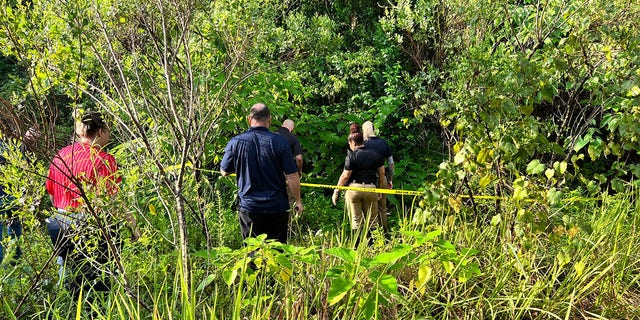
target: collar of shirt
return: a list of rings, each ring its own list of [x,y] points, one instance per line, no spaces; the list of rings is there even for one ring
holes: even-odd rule
[[[268,131],[270,130],[266,127],[262,126],[252,126],[254,127],[250,127],[248,131]]]

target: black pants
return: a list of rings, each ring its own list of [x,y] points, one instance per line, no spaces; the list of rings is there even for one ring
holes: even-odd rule
[[[269,213],[249,213],[239,208],[238,213],[242,235],[244,239],[262,234],[266,234],[268,239],[275,239],[282,243],[287,243],[289,222],[289,212]]]

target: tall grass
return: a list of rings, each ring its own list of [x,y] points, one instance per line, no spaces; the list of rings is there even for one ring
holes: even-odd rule
[[[131,257],[129,280],[138,291],[131,296],[119,285],[108,295],[91,303],[80,301],[81,308],[69,308],[75,304],[61,289],[46,302],[36,306],[30,317],[35,319],[50,315],[55,319],[76,318],[75,310],[79,310],[81,320],[91,316],[107,319],[447,319],[625,319],[640,317],[640,285],[638,218],[640,210],[630,192],[627,196],[607,197],[592,203],[568,203],[558,208],[524,207],[520,204],[505,203],[499,217],[488,208],[484,217],[444,212],[427,224],[414,224],[411,212],[396,212],[398,223],[390,237],[374,232],[371,246],[364,241],[354,247],[353,236],[343,228],[318,232],[301,232],[287,245],[269,242],[259,237],[236,249],[221,247],[193,253],[192,286],[184,284],[179,254],[144,256],[144,264]],[[546,229],[536,229],[533,222],[522,220],[522,214],[540,209],[538,217],[546,217]],[[2,296],[4,318],[12,318],[10,303]],[[147,311],[141,301],[153,307]],[[308,211],[324,208],[307,207]]]

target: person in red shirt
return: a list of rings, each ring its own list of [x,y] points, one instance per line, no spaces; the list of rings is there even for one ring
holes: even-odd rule
[[[115,195],[118,190],[118,185],[121,181],[115,158],[102,149],[110,140],[111,132],[99,112],[87,112],[75,126],[78,141],[59,150],[52,160],[46,184],[46,190],[50,194],[53,206],[57,209],[57,214],[47,219],[47,228],[57,254],[59,255],[58,262],[62,267],[60,272],[61,280],[65,276],[64,267],[71,271],[72,279],[69,285],[74,296],[78,295],[81,287],[86,294],[86,290],[105,291],[110,290],[110,281],[102,276],[99,266],[107,262],[110,254],[107,239],[117,239],[112,223],[94,223],[99,220],[110,221],[96,214],[106,211],[91,206],[90,198],[94,195]],[[126,219],[132,231],[132,240],[137,240],[139,233],[134,219],[130,216]]]

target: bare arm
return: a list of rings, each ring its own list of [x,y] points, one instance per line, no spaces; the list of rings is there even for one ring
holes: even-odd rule
[[[304,209],[302,202],[301,195],[300,178],[299,174],[296,172],[291,174],[286,175],[286,179],[288,184],[289,189],[295,200],[296,204],[296,210],[297,214],[301,214]]]
[[[342,174],[341,175],[337,184],[337,186],[345,186],[348,182],[352,172],[351,170],[343,170]],[[332,198],[332,203],[336,206],[337,202],[339,195],[339,189],[335,189]]]
[[[395,165],[394,164],[393,158],[391,155],[387,160],[389,166],[389,170],[387,178],[388,182],[388,187],[390,190],[393,186],[393,182],[392,182],[394,174],[394,169]]]
[[[380,188],[386,188],[387,186],[387,180],[385,174],[385,170],[383,166],[380,166],[377,170],[379,179],[378,184]]]
[[[297,155],[295,158],[296,163],[298,170],[299,175],[301,176],[302,174],[303,159],[302,155]]]

